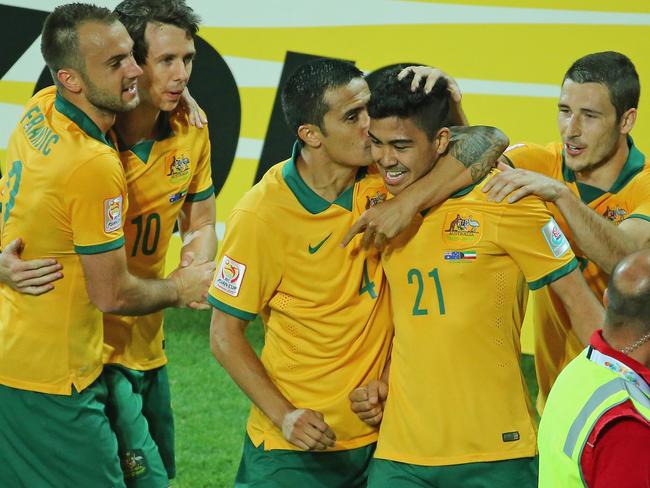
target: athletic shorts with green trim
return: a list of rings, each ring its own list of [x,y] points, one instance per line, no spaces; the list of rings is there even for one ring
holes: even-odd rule
[[[369,464],[375,449],[375,444],[345,451],[323,452],[313,452],[285,450],[275,450],[265,451],[263,444],[256,448],[247,434],[244,441],[243,452],[234,487],[239,488],[279,488],[296,487],[319,488],[361,488],[366,486]]]
[[[40,393],[0,385],[0,486],[16,488],[74,487],[121,488],[125,486],[118,456],[117,440],[105,412],[108,391],[104,378],[101,376],[80,393],[73,389],[71,396]]]
[[[488,462],[482,462],[443,466],[425,466],[410,464],[375,458],[371,461],[368,483],[368,488],[409,488],[413,487],[432,488],[536,488],[538,484],[538,457],[534,457]]]
[[[120,457],[127,487],[132,488],[150,488],[167,487],[171,478],[175,476],[174,449],[174,427],[170,399],[169,385],[166,366],[145,372],[134,370],[118,365],[106,365],[104,371],[109,391],[107,414],[117,438]]]

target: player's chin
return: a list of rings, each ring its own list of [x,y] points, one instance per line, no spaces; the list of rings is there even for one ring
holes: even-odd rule
[[[140,102],[140,98],[137,94],[134,96],[130,95],[126,96],[122,95],[122,111],[125,112],[132,110],[137,107],[137,106]]]
[[[584,153],[578,156],[565,155],[565,158],[564,158],[566,166],[571,170],[575,172],[579,172],[583,171],[587,169],[592,165]]]
[[[160,110],[166,112],[171,112],[177,109],[180,103],[180,100],[172,101],[168,100],[164,100],[160,102],[159,107]]]

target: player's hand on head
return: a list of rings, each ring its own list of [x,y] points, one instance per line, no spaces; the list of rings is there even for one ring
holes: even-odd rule
[[[31,295],[40,295],[46,293],[54,288],[53,282],[63,278],[62,267],[55,259],[39,259],[24,261],[20,258],[24,246],[22,240],[18,238],[8,244],[0,254],[0,282],[5,283],[13,289],[21,293]]]
[[[344,237],[341,243],[343,247],[347,246],[356,234],[363,233],[362,242],[363,248],[367,249],[371,246],[376,247],[380,251],[384,249],[387,243],[408,227],[417,213],[417,209],[404,199],[399,198],[395,198],[373,206],[365,211],[357,220],[348,231]]]
[[[423,88],[425,93],[430,93],[437,81],[441,78],[447,79],[448,85],[448,89],[451,100],[456,103],[460,103],[462,98],[462,93],[455,79],[439,69],[427,66],[409,66],[401,71],[398,75],[398,79],[403,79],[411,73],[413,73],[413,78],[411,84],[411,90],[415,91],[419,88],[422,79],[426,80]]]
[[[334,432],[324,420],[323,415],[319,412],[308,409],[295,409],[286,414],[282,422],[282,432],[285,439],[292,444],[306,451],[315,450],[324,450],[334,446],[336,439]]]
[[[380,380],[373,380],[367,384],[352,391],[349,396],[352,411],[355,412],[360,419],[371,426],[375,426],[380,424],[383,417],[383,413],[388,393],[388,385],[384,382]]]
[[[215,271],[215,265],[214,261],[206,261],[204,262],[194,261],[185,267],[179,267],[170,274],[168,278],[173,280],[178,292],[177,306],[181,307],[188,306],[194,302],[199,303],[204,303]]]
[[[187,113],[189,122],[192,125],[201,128],[208,123],[206,116],[202,112],[196,100],[191,95],[187,87],[184,87],[177,110]]]
[[[508,203],[513,203],[529,195],[536,195],[545,201],[550,202],[554,202],[568,189],[564,184],[554,179],[532,171],[521,169],[510,169],[498,173],[485,184],[482,191],[488,194],[488,199],[498,202],[502,201],[507,197]]]

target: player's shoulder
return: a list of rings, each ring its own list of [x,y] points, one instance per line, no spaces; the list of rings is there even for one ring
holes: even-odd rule
[[[246,212],[263,219],[268,219],[277,216],[278,212],[291,196],[290,191],[284,181],[283,172],[284,166],[287,161],[273,165],[263,176],[260,181],[253,185],[241,198],[234,207],[232,211]]]
[[[516,167],[525,169],[541,171],[543,173],[547,173],[554,168],[560,169],[562,161],[562,145],[559,143],[551,143],[544,145],[528,142],[521,142],[509,146],[504,152],[504,156],[508,158]]]
[[[488,198],[488,194],[482,190],[490,180],[502,172],[498,169],[493,169],[485,178],[469,189],[470,191],[464,190],[467,194],[466,198],[470,201],[475,201],[477,204],[493,210],[497,212],[510,214],[523,213],[542,210],[547,211],[546,203],[541,198],[536,195],[529,195],[512,203],[508,202],[506,198],[500,202],[496,202]]]

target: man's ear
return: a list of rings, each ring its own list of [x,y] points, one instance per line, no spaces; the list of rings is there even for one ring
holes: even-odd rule
[[[56,77],[59,83],[67,90],[73,93],[77,94],[81,92],[83,86],[83,82],[80,75],[76,70],[70,69],[61,69],[56,72]]]
[[[319,127],[313,124],[306,124],[299,126],[297,133],[299,138],[303,141],[306,146],[313,148],[317,148],[321,146],[323,134]]]
[[[637,116],[637,108],[631,108],[624,112],[620,118],[619,129],[620,133],[627,135],[633,128],[635,124]]]
[[[437,157],[445,153],[448,147],[450,141],[451,135],[449,128],[445,127],[439,129],[434,138],[434,145]]]

